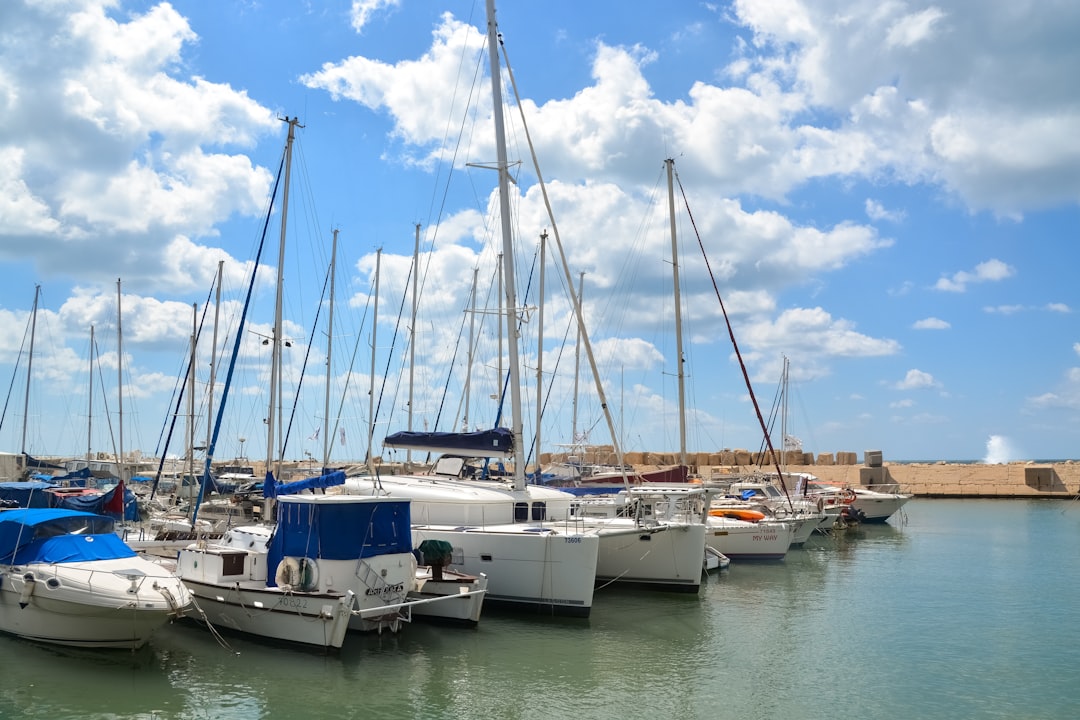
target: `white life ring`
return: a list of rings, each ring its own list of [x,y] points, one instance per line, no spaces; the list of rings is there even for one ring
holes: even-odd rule
[[[288,556],[282,559],[275,572],[275,580],[278,586],[299,590],[305,592],[313,591],[318,586],[318,567],[315,560],[304,557],[300,558]]]

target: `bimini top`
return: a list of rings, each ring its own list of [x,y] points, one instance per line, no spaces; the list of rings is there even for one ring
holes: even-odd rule
[[[30,508],[0,511],[0,564],[67,563],[135,557],[136,553],[114,533],[114,519],[96,514],[57,508],[53,509]]]
[[[468,433],[401,431],[387,436],[384,441],[384,446],[452,454],[473,457],[512,457],[514,450],[513,433],[507,428],[494,428],[486,430]]]

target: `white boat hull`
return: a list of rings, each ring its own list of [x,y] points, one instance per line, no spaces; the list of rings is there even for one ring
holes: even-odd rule
[[[453,545],[452,566],[470,575],[486,575],[488,584],[484,602],[552,614],[587,617],[591,610],[600,541],[596,535],[568,532],[545,526],[514,525],[477,527],[455,527],[432,525],[414,525],[412,529],[413,545],[417,548],[424,540],[442,540]]]
[[[458,625],[473,626],[478,625],[488,584],[487,576],[482,575],[476,576],[468,575],[444,568],[442,572],[442,581],[432,578],[431,567],[421,566],[417,573],[416,589],[408,594],[408,601],[425,600],[432,601],[413,605],[410,611],[413,618]]]
[[[0,630],[33,641],[77,647],[135,649],[144,646],[153,632],[171,619],[180,616],[191,603],[190,594],[180,581],[157,565],[140,558],[57,564],[0,565]]]
[[[704,554],[706,529],[704,525],[692,523],[666,522],[651,526],[638,525],[632,518],[612,518],[597,526],[587,525],[588,531],[597,533],[601,537],[595,578],[599,584],[622,583],[645,586],[660,590],[676,591],[693,593],[700,589]]]
[[[706,521],[706,542],[710,547],[726,556],[733,561],[746,560],[780,560],[784,558],[792,542],[793,534],[792,527],[784,523],[765,525],[711,516]]]

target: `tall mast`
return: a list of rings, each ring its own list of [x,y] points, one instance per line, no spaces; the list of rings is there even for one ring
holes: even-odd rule
[[[194,441],[195,419],[195,401],[194,397],[196,364],[196,350],[198,319],[197,304],[192,303],[192,331],[190,336],[189,349],[190,356],[188,376],[188,411],[186,420],[187,436],[188,476],[194,478]]]
[[[31,318],[31,331],[27,366],[26,381],[26,388],[24,396],[24,408],[21,447],[21,451],[24,456],[24,461],[27,453],[26,441],[28,422],[28,407],[31,381],[33,354],[36,329],[36,321],[40,291],[40,285],[35,285],[35,292]]]
[[[538,317],[537,323],[538,333],[536,378],[537,395],[536,400],[535,457],[536,478],[539,477],[541,446],[541,428],[543,404],[542,392],[543,386],[542,366],[543,352],[543,315],[545,295],[545,259],[547,236],[546,230],[540,237],[540,259]]]
[[[571,444],[576,445],[578,441],[578,433],[577,429],[578,413],[579,376],[580,364],[581,338],[581,324],[578,322],[575,346],[575,361],[574,390],[572,408],[572,427]],[[584,271],[579,274],[579,287],[577,300],[578,310],[579,317],[581,313],[580,305],[583,301],[583,285]]]
[[[336,255],[339,230],[334,228],[332,243],[332,252],[330,266],[330,287],[327,344],[326,369],[326,387],[324,401],[323,453],[322,470],[324,473],[329,465],[331,440],[329,424],[332,354],[333,322],[333,316],[335,292],[336,268]]]
[[[94,326],[91,324],[90,333],[89,372],[88,399],[88,419],[87,448],[86,455],[87,469],[89,469],[92,449],[92,420],[93,414],[92,409],[93,405],[92,401],[93,395],[93,379],[94,339]]]
[[[678,402],[679,424],[679,462],[681,466],[687,466],[686,436],[684,359],[681,318],[681,304],[679,270],[673,183],[674,159],[666,159],[669,204],[669,210],[674,288],[674,299],[677,365]]]
[[[514,488],[520,490],[525,488],[524,463],[522,437],[523,431],[517,338],[517,308],[514,273],[512,231],[510,213],[508,170],[502,100],[500,64],[498,53],[498,36],[494,0],[486,0],[489,57],[493,98],[493,115],[495,127],[503,250],[502,267],[504,271],[505,301],[505,319],[508,339],[510,383],[512,414],[512,433],[514,448]]]
[[[464,388],[465,398],[465,405],[462,426],[462,432],[469,432],[470,408],[471,382],[472,369],[474,358],[474,336],[476,312],[476,295],[478,272],[479,268],[474,268],[474,274],[471,291],[469,344],[467,358],[467,369]]]
[[[371,367],[369,377],[369,413],[367,459],[369,473],[374,474],[373,445],[374,423],[374,390],[376,366],[376,345],[378,315],[379,281],[380,273],[382,248],[377,249],[376,262],[371,347]]]
[[[218,339],[218,328],[221,298],[221,289],[224,260],[219,260],[217,276],[215,303],[215,312],[210,359],[210,372],[207,398],[208,396],[207,427],[206,451],[209,455],[213,439],[213,425],[214,393],[216,378],[216,355]]]
[[[413,413],[415,353],[416,325],[418,294],[420,226],[418,222],[415,226],[415,237],[413,259],[412,286],[412,299],[409,347],[409,366],[408,411],[407,430],[411,432],[413,428]],[[412,449],[407,449],[406,463],[407,469],[411,470],[412,464]]]
[[[123,388],[122,371],[123,361],[122,340],[121,282],[118,277],[117,284],[117,346],[118,356],[117,360],[118,378],[118,448],[117,469],[118,479],[123,482],[124,458],[123,431]]]
[[[279,247],[274,326],[271,341],[272,347],[269,408],[267,418],[267,445],[266,468],[269,473],[276,455],[277,459],[276,479],[281,479],[281,456],[275,449],[275,422],[274,414],[281,376],[282,306],[285,248],[291,167],[292,148],[295,136],[295,129],[299,124],[298,117],[284,119],[288,124],[288,132],[286,148],[285,174]]]

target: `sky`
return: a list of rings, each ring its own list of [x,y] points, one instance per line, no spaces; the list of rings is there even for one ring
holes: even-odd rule
[[[687,451],[760,448],[763,418],[777,444],[783,427],[811,453],[882,451],[885,461],[1076,459],[1080,428],[1080,299],[1076,284],[1080,212],[1080,4],[1067,0],[1017,1],[748,0],[633,4],[554,0],[498,7],[505,115],[524,434],[548,453],[583,435],[627,450],[676,452],[680,445],[674,268],[680,276]],[[175,455],[208,445],[219,412],[215,459],[266,457],[276,277],[282,285],[282,377],[274,424],[290,427],[284,456],[345,461],[373,452],[400,460],[380,440],[396,430],[480,428],[494,425],[510,350],[500,318],[498,259],[502,247],[484,2],[362,0],[310,3],[99,0],[9,0],[0,11],[0,373],[5,388],[0,450],[50,456],[116,452]],[[295,118],[284,234],[281,189],[270,203],[289,134],[286,118]],[[233,364],[236,330],[254,268],[253,296]],[[674,159],[675,256],[665,160]],[[585,332],[579,341],[570,286],[580,291]],[[588,358],[591,350],[606,399],[606,418]],[[789,364],[786,404],[777,405],[785,358]],[[223,410],[222,387],[230,363],[234,368]],[[194,380],[184,378],[194,344]]]

